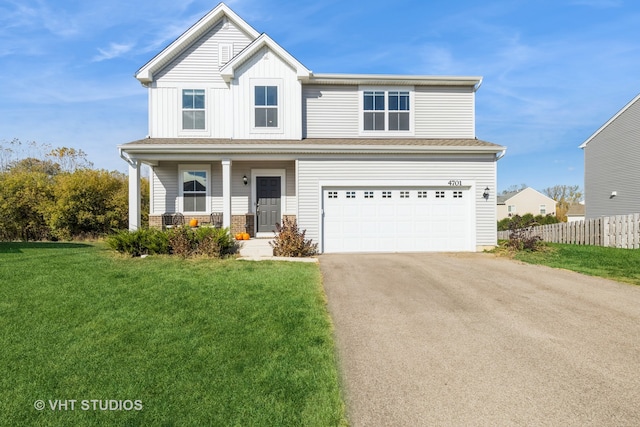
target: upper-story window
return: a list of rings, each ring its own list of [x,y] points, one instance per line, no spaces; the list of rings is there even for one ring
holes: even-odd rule
[[[255,86],[254,91],[255,125],[256,128],[278,128],[278,86]]]
[[[362,126],[361,131],[366,133],[371,132],[387,132],[403,134],[412,131],[412,123],[411,90],[377,89],[366,89],[361,91],[362,97]]]
[[[202,89],[184,89],[182,92],[182,130],[201,130],[205,129],[205,91]]]

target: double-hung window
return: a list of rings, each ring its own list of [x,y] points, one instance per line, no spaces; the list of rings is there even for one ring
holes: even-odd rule
[[[361,91],[362,101],[362,126],[361,131],[367,133],[374,132],[383,132],[400,134],[404,134],[412,130],[411,90],[378,89],[372,88],[370,89],[365,89]]]
[[[205,130],[205,91],[202,89],[184,89],[182,92],[182,130]]]
[[[278,128],[278,86],[254,86],[254,96],[255,120],[254,124],[256,128]]]
[[[208,175],[206,170],[190,170],[184,169],[181,171],[182,177],[182,189],[183,211],[186,212],[207,212],[207,201]]]

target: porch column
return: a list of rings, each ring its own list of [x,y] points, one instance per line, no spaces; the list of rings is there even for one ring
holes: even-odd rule
[[[132,159],[128,161],[129,165],[129,230],[134,231],[139,229],[141,225],[141,169],[139,161]]]
[[[223,228],[230,228],[231,224],[231,163],[232,163],[230,159],[222,159],[222,187],[223,209]]]

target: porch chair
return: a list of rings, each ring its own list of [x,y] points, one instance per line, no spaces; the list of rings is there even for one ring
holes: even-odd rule
[[[223,220],[223,213],[219,212],[214,212],[210,214],[210,225],[216,228],[222,228]]]
[[[163,218],[163,227],[166,228],[171,228],[184,225],[185,222],[184,217],[182,213],[176,213],[174,214],[164,214],[162,218]]]

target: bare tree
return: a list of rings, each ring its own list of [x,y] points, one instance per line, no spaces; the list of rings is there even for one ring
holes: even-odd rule
[[[572,204],[578,203],[582,199],[583,195],[578,185],[556,185],[545,189],[544,188],[543,193],[557,202],[556,211],[556,215],[561,221],[566,221],[566,214]]]

